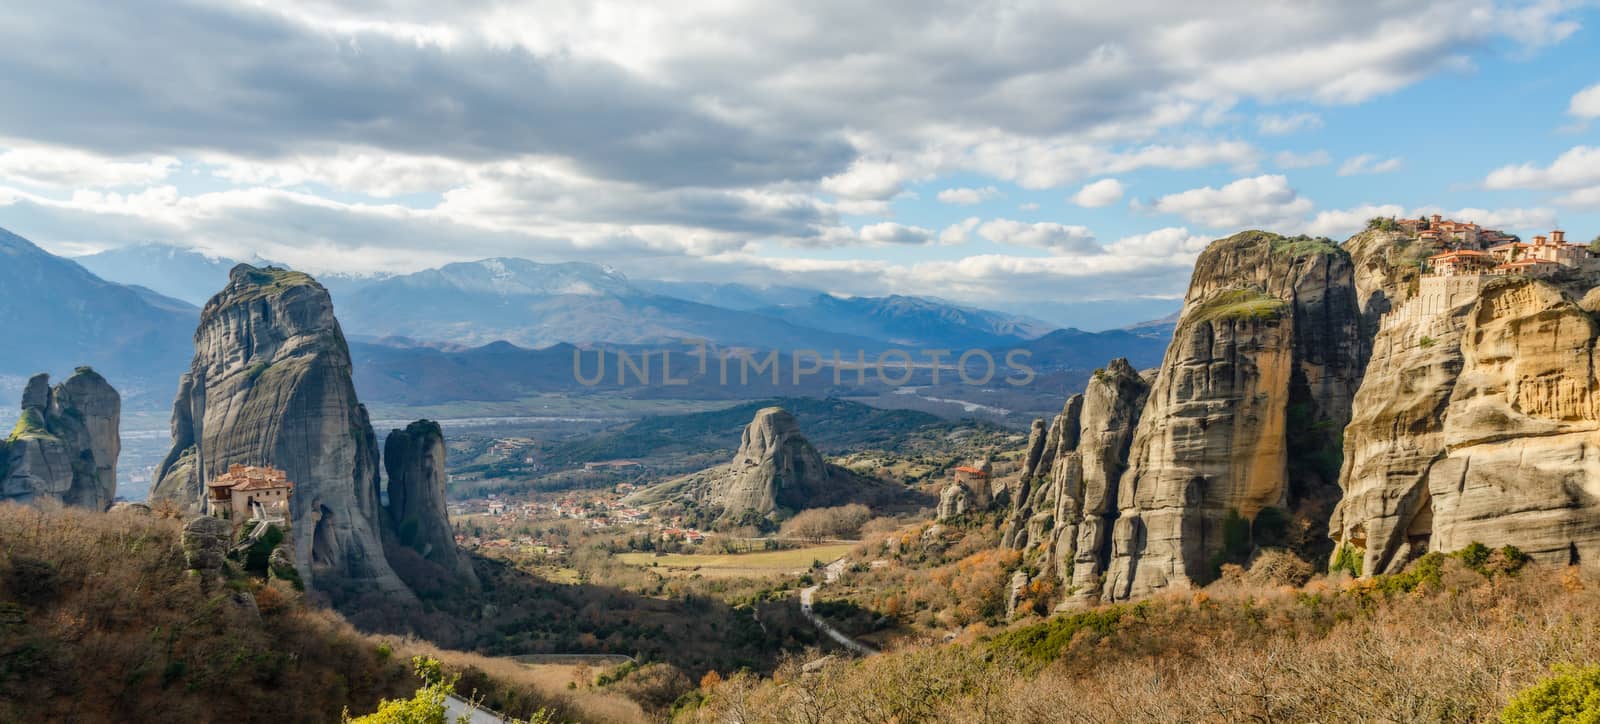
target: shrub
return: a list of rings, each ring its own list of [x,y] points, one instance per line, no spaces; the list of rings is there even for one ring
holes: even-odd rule
[[[4,578],[5,589],[12,597],[26,604],[37,604],[49,601],[57,595],[60,583],[58,567],[49,561],[28,556],[13,556]]]
[[[1012,654],[1030,663],[1036,668],[1060,658],[1079,634],[1085,632],[1093,639],[1112,635],[1127,616],[1140,611],[1141,607],[1114,606],[1101,609],[1057,617],[1042,623],[1011,629],[1000,634],[991,641],[991,648],[997,652]]]
[[[1348,543],[1340,548],[1329,568],[1330,573],[1345,571],[1356,577],[1361,576],[1363,567],[1363,551]]]
[[[1508,724],[1570,722],[1577,724],[1600,724],[1600,664],[1581,668],[1563,665],[1555,668],[1554,675],[1516,694],[1502,713],[1501,719]]]

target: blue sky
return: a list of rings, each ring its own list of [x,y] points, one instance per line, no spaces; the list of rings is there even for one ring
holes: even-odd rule
[[[1068,4],[1019,2],[748,3],[542,2],[535,6],[485,0],[450,5],[406,0],[164,3],[137,8],[69,1],[0,10],[0,191],[0,224],[65,255],[148,241],[237,257],[260,255],[318,272],[396,272],[490,256],[602,262],[639,277],[806,285],[845,294],[921,293],[1066,320],[1076,308],[1134,319],[1182,293],[1194,257],[1207,241],[1250,227],[1347,238],[1369,215],[1437,210],[1528,236],[1558,225],[1583,241],[1600,235],[1600,17],[1593,2],[1454,0],[1369,2]]]

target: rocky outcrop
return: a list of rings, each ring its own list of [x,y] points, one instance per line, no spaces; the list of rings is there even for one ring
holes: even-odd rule
[[[448,476],[446,469],[446,448],[442,431],[438,423],[421,419],[402,429],[392,430],[386,439],[383,460],[388,479],[385,521],[392,541],[411,550],[451,572],[463,583],[474,587],[478,582],[469,558],[457,548],[447,514],[446,491]]]
[[[1480,293],[1436,315],[1395,315],[1379,332],[1346,436],[1346,458],[1340,481],[1346,493],[1333,517],[1331,535],[1345,556],[1359,554],[1364,574],[1392,572],[1426,551],[1455,551],[1474,541],[1495,547],[1511,543],[1541,561],[1560,564],[1600,561],[1600,384],[1595,367],[1600,329],[1592,315],[1554,284],[1512,276],[1487,282]]]
[[[1034,470],[1025,474],[1019,489],[1027,492],[1026,497],[1018,497],[1006,525],[1005,539],[1035,563],[1041,577],[1052,577],[1077,601],[1091,601],[1099,597],[1100,580],[1111,554],[1109,533],[1117,512],[1117,489],[1126,464],[1132,436],[1150,385],[1125,359],[1118,359],[1093,375],[1083,394],[1072,396],[1047,430]]]
[[[952,483],[942,490],[936,512],[936,521],[941,522],[946,522],[967,514],[975,509],[976,503],[974,494],[966,485],[959,483]]]
[[[1254,230],[1212,243],[1199,257],[1173,339],[1137,424],[1129,457],[1129,468],[1117,488],[1118,514],[1111,531],[1112,549],[1101,592],[1106,599],[1120,600],[1172,586],[1203,584],[1214,578],[1221,563],[1242,560],[1259,544],[1326,546],[1321,534],[1339,494],[1340,436],[1363,370],[1365,344],[1349,254],[1325,240],[1292,239]]]
[[[183,376],[174,408],[172,450],[157,470],[153,498],[169,500],[192,510],[199,510],[204,482],[235,464],[277,467],[296,485],[290,501],[291,533],[297,566],[306,585],[339,592],[368,589],[410,595],[385,558],[380,536],[379,454],[366,409],[357,401],[351,378],[351,359],[327,290],[306,274],[240,264],[231,271],[228,285],[205,305],[195,337],[195,355],[189,372]]]
[[[51,388],[48,375],[37,375],[30,379],[24,392],[19,420],[13,433],[0,446],[0,499],[27,500],[50,497],[66,504],[101,510],[111,507],[116,491],[116,468],[120,450],[120,396],[100,375],[90,368],[81,367],[66,382]]]
[[[213,581],[221,576],[232,539],[232,526],[221,518],[201,515],[193,518],[186,522],[182,529],[181,544],[187,567],[199,577],[203,587],[209,588]]]
[[[629,501],[640,505],[674,499],[687,500],[720,510],[723,517],[739,518],[751,515],[764,516],[807,509],[857,503],[878,506],[894,503],[906,497],[902,490],[827,462],[803,435],[794,416],[780,407],[760,409],[743,433],[738,450],[729,465],[720,466],[651,487],[629,497]]]

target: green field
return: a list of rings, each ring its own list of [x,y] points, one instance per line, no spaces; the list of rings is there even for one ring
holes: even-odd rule
[[[676,554],[658,555],[651,553],[629,553],[616,555],[617,560],[629,565],[652,568],[660,572],[681,575],[699,574],[710,577],[756,577],[788,575],[804,571],[815,561],[829,562],[846,554],[854,548],[854,544],[835,544],[789,550],[756,552],[739,554]]]

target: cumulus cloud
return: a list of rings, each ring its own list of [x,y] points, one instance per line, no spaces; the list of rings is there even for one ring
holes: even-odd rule
[[[867,243],[876,244],[918,245],[929,243],[934,237],[934,232],[924,228],[891,222],[882,222],[862,227],[860,231],[860,238]]]
[[[1402,206],[1394,204],[1376,205],[1369,204],[1351,208],[1319,211],[1305,227],[1305,233],[1315,236],[1323,236],[1338,239],[1346,238],[1364,229],[1370,219],[1378,217],[1406,217],[1406,209]]]
[[[1600,82],[1581,90],[1571,98],[1568,114],[1584,120],[1600,118]]]
[[[1301,153],[1290,151],[1281,151],[1274,155],[1274,164],[1278,167],[1284,169],[1296,169],[1323,166],[1331,163],[1331,156],[1324,150],[1317,150]]]
[[[903,164],[880,160],[857,160],[843,173],[825,178],[820,185],[822,190],[848,199],[867,200],[880,200],[892,197],[901,192],[906,182],[916,174]]]
[[[178,159],[168,156],[158,156],[141,159],[117,159],[69,148],[22,145],[6,148],[0,152],[0,179],[32,185],[59,188],[108,188],[152,185],[163,181],[179,164]],[[0,147],[11,145],[0,141]]]
[[[1192,222],[1215,228],[1237,228],[1254,226],[1275,227],[1299,227],[1303,218],[1313,207],[1312,201],[1300,196],[1283,175],[1263,175],[1238,180],[1218,188],[1208,186],[1160,197],[1150,204],[1136,204],[1136,208],[1144,208],[1159,213],[1177,214]]]
[[[1090,183],[1082,187],[1072,198],[1075,204],[1088,208],[1097,208],[1111,205],[1119,201],[1125,193],[1124,185],[1118,180],[1114,178],[1107,178]]]
[[[1575,190],[1558,197],[1554,200],[1556,204],[1577,209],[1592,210],[1600,210],[1600,186]]]
[[[1030,223],[1006,219],[996,219],[984,223],[977,228],[977,234],[994,243],[1043,249],[1055,253],[1081,252],[1098,250],[1093,234],[1087,227],[1076,225],[1067,225],[1051,222]]]
[[[981,219],[977,217],[970,217],[945,228],[940,234],[939,241],[944,244],[961,244],[968,241],[972,232],[981,224]]]
[[[1181,291],[1187,245],[1176,231],[1099,248],[1084,227],[968,219],[938,231],[924,220],[896,217],[913,183],[978,175],[971,192],[992,181],[1061,194],[1084,183],[1149,170],[1221,169],[1251,177],[1265,160],[1285,169],[1328,159],[1274,156],[1227,132],[1240,109],[1362,102],[1472,61],[1468,54],[1507,43],[1534,49],[1569,36],[1576,27],[1566,4],[1431,0],[1376,4],[1357,13],[1336,2],[1265,11],[1249,0],[1221,0],[1221,5],[1016,3],[925,4],[655,3],[638,0],[558,0],[525,7],[489,2],[443,5],[400,0],[174,3],[160,6],[61,0],[0,12],[0,94],[14,101],[0,117],[0,196],[9,224],[29,226],[57,244],[159,239],[243,255],[252,251],[310,268],[372,269],[492,255],[596,259],[639,266],[645,272],[739,269],[757,279],[779,267],[757,260],[763,252],[830,247],[881,247],[995,237],[1052,254],[896,265],[872,259],[786,260],[783,273],[946,294],[942,273],[973,272],[971,292],[1061,295],[1061,281],[1117,291],[1144,284]],[[1259,177],[1160,198],[1155,207],[1203,226],[1305,221],[1311,205],[1278,177]],[[1314,128],[1317,114],[1284,112],[1242,123],[1266,134]],[[41,146],[71,151],[48,159],[14,151]],[[895,219],[857,228],[861,215]]]
[[[978,188],[953,188],[942,190],[937,194],[937,199],[943,203],[957,205],[974,205],[999,196],[999,190],[993,186]]]
[[[1257,127],[1260,133],[1267,135],[1282,135],[1321,128],[1323,124],[1321,116],[1314,113],[1303,112],[1289,115],[1269,114],[1257,118]]]
[[[1350,158],[1343,162],[1337,172],[1339,176],[1347,176],[1367,174],[1379,174],[1392,172],[1398,170],[1402,163],[1400,157],[1381,159],[1371,154],[1362,154]]]
[[[1485,179],[1484,186],[1490,189],[1532,189],[1571,188],[1594,185],[1600,185],[1600,147],[1578,146],[1565,152],[1549,165],[1543,167],[1530,163],[1502,167],[1489,173]]]

